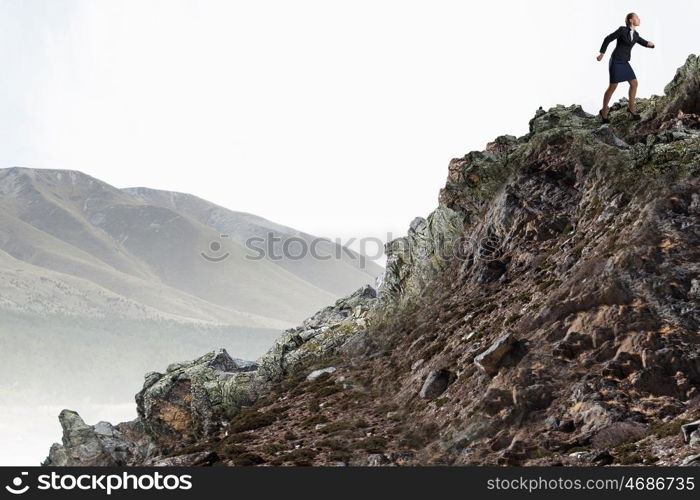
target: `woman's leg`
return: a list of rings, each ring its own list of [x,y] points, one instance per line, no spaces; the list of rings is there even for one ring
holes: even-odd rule
[[[635,112],[635,102],[638,83],[637,79],[634,79],[629,81],[630,86],[629,89],[629,107],[630,111]]]
[[[604,116],[606,118],[607,118],[608,112],[608,105],[613,94],[617,86],[617,83],[610,83],[604,94],[603,106]]]

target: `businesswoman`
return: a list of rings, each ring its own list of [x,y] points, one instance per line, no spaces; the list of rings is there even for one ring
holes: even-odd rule
[[[596,59],[600,62],[608,46],[612,41],[616,39],[616,46],[610,58],[609,65],[609,85],[604,94],[603,107],[599,112],[604,124],[609,122],[608,104],[619,82],[626,81],[630,84],[629,93],[629,101],[627,110],[633,119],[638,120],[641,116],[635,112],[635,100],[638,83],[634,72],[629,62],[631,57],[631,50],[635,43],[646,47],[653,48],[654,44],[643,39],[636,30],[640,23],[640,19],[636,13],[628,13],[625,19],[626,26],[621,26],[615,31],[606,37],[601,45],[600,52]]]

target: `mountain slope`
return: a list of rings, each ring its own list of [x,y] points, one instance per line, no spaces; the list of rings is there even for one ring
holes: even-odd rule
[[[500,136],[485,148],[451,160],[437,209],[426,218],[415,218],[406,237],[387,244],[388,264],[378,296],[365,287],[321,310],[295,328],[288,329],[255,365],[241,365],[219,350],[148,376],[136,398],[139,418],[114,427],[120,451],[73,412],[63,411],[64,442],[51,447],[47,465],[158,465],[342,465],[485,465],[697,465],[700,461],[700,89],[700,58],[691,54],[661,95],[637,101],[642,120],[631,121],[623,100],[612,106],[608,125],[576,105],[537,111],[524,137]],[[101,450],[100,457],[81,455],[78,443]],[[80,442],[69,440],[76,424],[84,431]],[[178,409],[167,416],[162,408]]]
[[[244,312],[266,317],[274,321],[296,321],[335,295],[267,260],[250,259],[245,248],[236,241],[223,241],[221,250],[212,257],[229,256],[220,262],[207,261],[202,255],[210,251],[211,242],[220,242],[218,230],[167,208],[151,204],[81,173],[60,171],[11,168],[0,171],[0,216],[4,228],[0,235],[0,248],[17,259],[45,268],[89,280],[110,291],[131,298],[135,292],[146,305],[177,315],[178,309],[167,306],[169,301],[182,302],[185,295],[193,305],[203,300],[212,305],[231,310],[235,315]],[[371,281],[372,277],[364,270],[343,265],[344,275],[338,276],[340,287],[354,287],[357,281]],[[210,318],[210,309],[193,314],[194,319],[205,320]],[[219,315],[218,320],[231,321],[230,317]],[[244,239],[249,236],[239,233],[235,237]],[[306,265],[313,266],[315,262],[307,260]],[[186,315],[191,306],[180,312]]]
[[[232,211],[192,195],[182,193],[141,188],[128,188],[124,191],[152,205],[166,208],[213,228],[242,246],[254,249],[250,255],[258,255],[258,249],[265,249],[265,256],[268,261],[278,265],[296,276],[336,295],[343,295],[372,280],[384,270],[380,266],[369,260],[364,259],[357,253],[325,239],[321,239],[248,213]],[[313,249],[320,258],[315,259],[309,254]],[[279,258],[284,255],[285,249],[290,258]],[[366,274],[358,273],[358,267]]]

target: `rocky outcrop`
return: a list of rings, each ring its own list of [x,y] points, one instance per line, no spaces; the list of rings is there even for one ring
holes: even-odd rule
[[[139,405],[139,425],[162,449],[140,463],[208,463],[215,460],[226,465],[390,465],[459,464],[526,465],[695,464],[700,454],[697,421],[700,416],[700,304],[700,118],[696,101],[700,92],[698,58],[691,55],[666,89],[667,95],[638,100],[642,121],[631,120],[622,100],[611,107],[611,123],[604,124],[577,105],[538,109],[523,137],[499,136],[484,149],[452,160],[436,211],[412,222],[406,237],[387,243],[388,264],[377,294],[368,286],[322,310],[296,328],[286,330],[253,371],[207,366],[208,360],[175,366],[164,374],[149,375]],[[92,430],[79,439],[64,435],[64,446],[51,451],[56,462],[65,461],[66,454],[97,461],[114,459]],[[74,451],[88,441],[87,453]],[[124,424],[116,427],[127,436]]]
[[[679,68],[674,77],[664,88],[664,96],[649,100],[644,116],[645,122],[632,133],[635,137],[640,138],[644,134],[653,134],[658,130],[674,133],[679,137],[687,133],[683,129],[700,127],[700,94],[698,90],[700,86],[700,58],[696,55],[689,55],[684,65]]]
[[[395,239],[385,244],[385,253],[387,257],[386,271],[380,278],[379,295],[382,303],[387,306],[399,306],[417,296],[433,274],[443,268],[444,263],[452,259],[461,238],[464,225],[463,217],[457,212],[442,204],[426,218],[416,217],[410,224],[407,236]]]
[[[369,322],[367,314],[377,300],[377,294],[372,286],[366,285],[347,297],[337,300],[335,304],[321,310],[297,327],[286,330],[267,354],[261,358],[258,374],[263,383],[278,381],[297,369],[308,365],[313,362],[330,356],[337,352],[361,349]]]
[[[193,441],[210,433],[221,426],[243,406],[251,403],[254,397],[252,387],[252,383],[257,367],[255,363],[232,358],[223,348],[209,353],[191,362],[170,364],[164,374],[153,372],[146,375],[143,389],[136,395],[137,411],[146,433],[163,448],[167,448],[170,443],[182,441]]]
[[[43,465],[52,466],[120,466],[141,463],[148,458],[155,448],[147,439],[134,439],[124,432],[107,422],[100,422],[95,425],[87,425],[76,412],[69,410],[63,410],[59,416],[59,421],[63,430],[62,444],[55,443],[51,448],[48,457]]]

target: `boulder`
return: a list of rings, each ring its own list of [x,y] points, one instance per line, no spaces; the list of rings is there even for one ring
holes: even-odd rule
[[[440,370],[434,370],[429,372],[419,393],[419,396],[424,399],[434,399],[441,395],[447,388],[449,384],[451,373],[447,370],[442,369]]]
[[[152,437],[155,441],[164,445],[181,440],[190,441],[209,434],[238,412],[241,406],[248,404],[254,399],[254,379],[256,364],[231,358],[223,348],[211,352],[193,361],[170,365],[164,374],[153,372],[147,374],[143,388],[136,396],[138,414],[146,433]]]
[[[500,337],[490,346],[483,352],[474,359],[475,364],[486,373],[491,376],[495,376],[499,371],[501,362],[506,355],[513,349],[516,343],[516,339],[512,334],[508,333]]]

